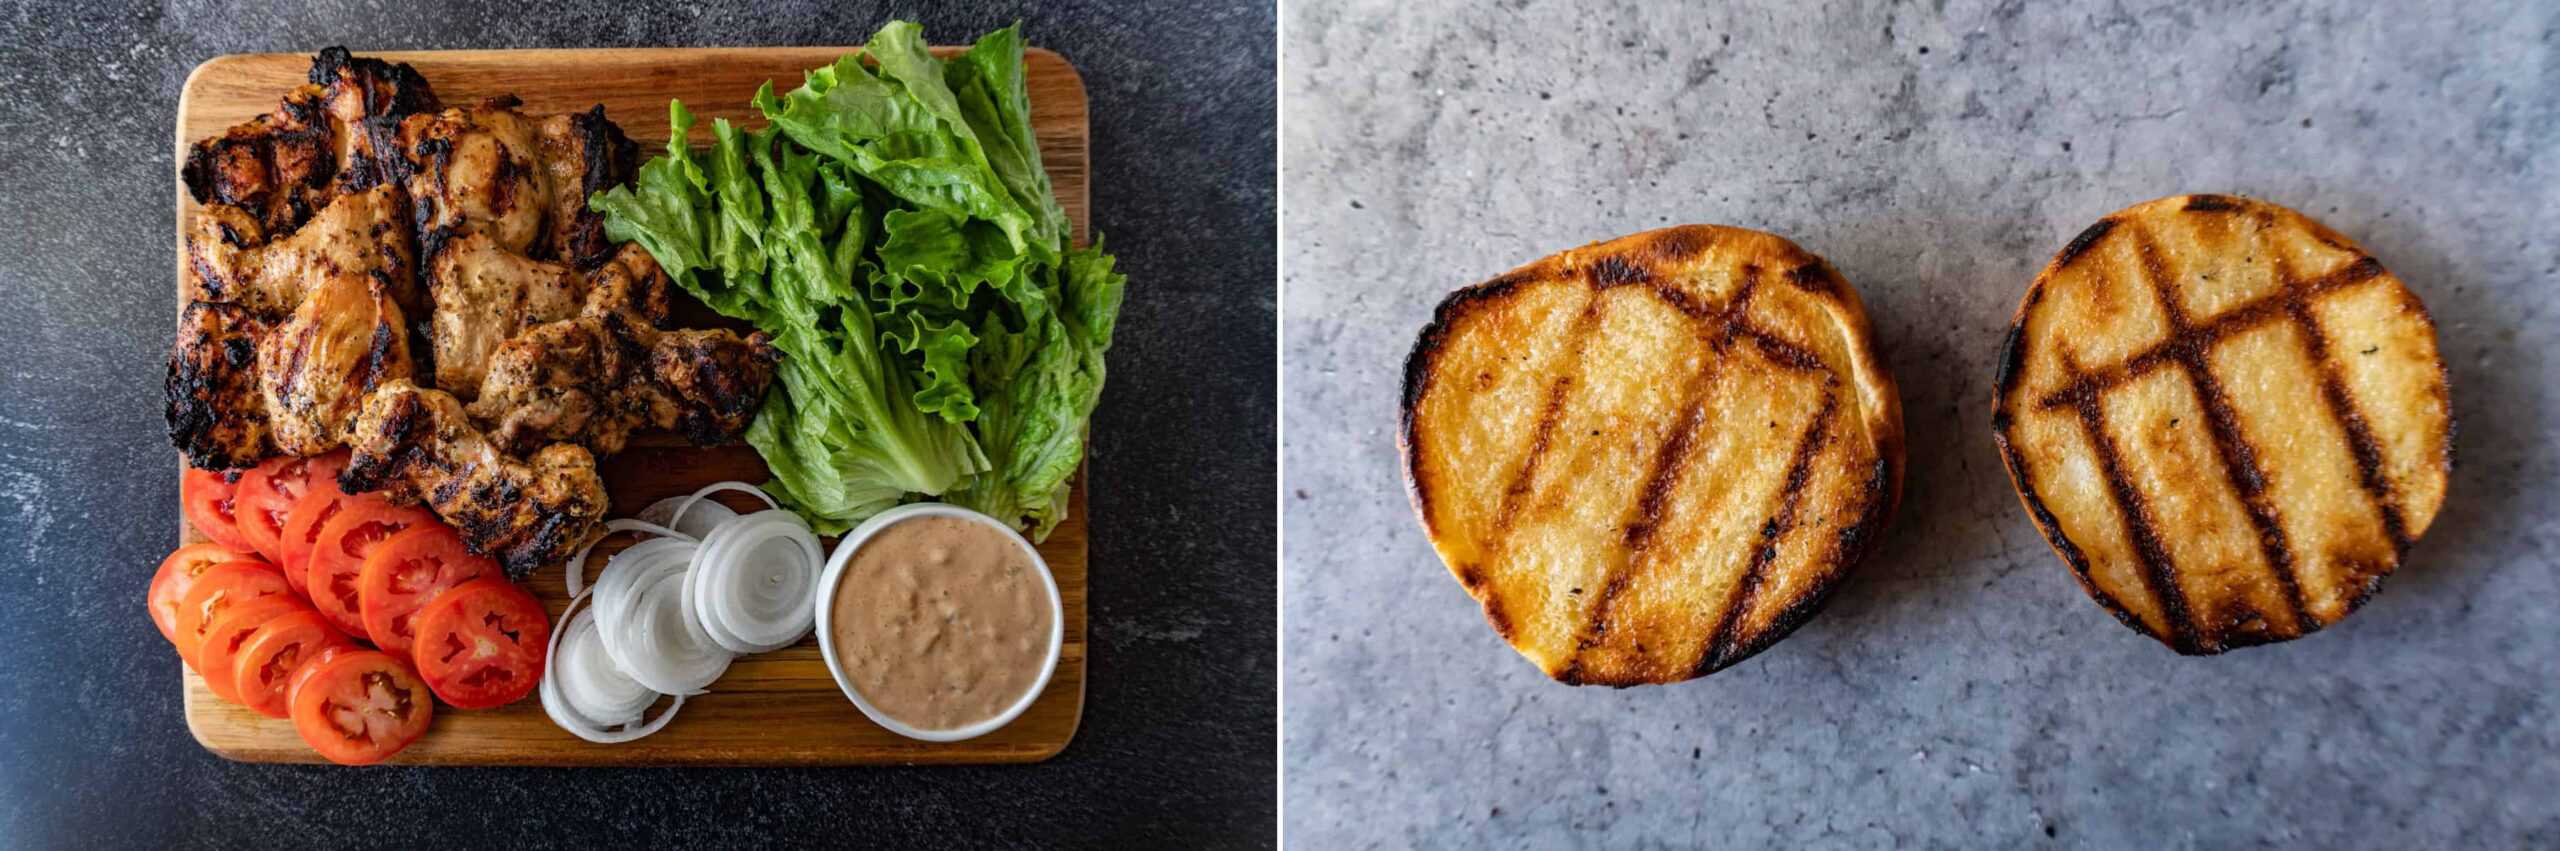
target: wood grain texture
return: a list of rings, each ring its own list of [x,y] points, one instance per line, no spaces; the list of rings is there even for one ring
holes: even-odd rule
[[[1086,642],[1086,518],[1084,477],[1078,473],[1068,516],[1039,550],[1054,571],[1065,609],[1063,655],[1045,692],[1020,718],[999,731],[969,741],[937,744],[905,739],[871,723],[838,690],[812,637],[789,649],[739,658],[706,695],[689,698],[677,720],[655,736],[616,746],[588,744],[553,726],[534,697],[501,709],[467,712],[440,706],[431,731],[393,760],[398,763],[445,765],[818,765],[1034,762],[1060,753],[1078,729],[1083,703]],[[851,47],[450,51],[357,53],[415,65],[448,106],[512,92],[529,114],[583,110],[600,103],[648,157],[662,151],[669,132],[667,100],[681,98],[702,124],[724,117],[753,128],[764,124],[747,99],[767,79],[782,91],[798,84],[802,70],[831,62]],[[190,75],[177,110],[175,162],[183,163],[189,143],[271,110],[308,68],[308,54],[242,54],[209,59]],[[1086,239],[1089,178],[1086,93],[1075,68],[1055,53],[1033,48],[1026,55],[1027,85],[1043,161],[1080,244]],[[720,480],[764,481],[769,473],[751,447],[694,448],[663,432],[635,436],[630,448],[603,464],[615,516],[627,516],[656,500]],[[183,675],[187,726],[203,746],[229,759],[258,762],[319,762],[286,721],[270,719],[215,697],[191,671]],[[538,571],[529,584],[556,617],[567,605],[561,567]],[[172,170],[180,238],[196,207]],[[623,542],[618,538],[597,550],[594,565]],[[203,540],[181,520],[183,541]],[[697,128],[695,144],[707,144],[707,131]]]

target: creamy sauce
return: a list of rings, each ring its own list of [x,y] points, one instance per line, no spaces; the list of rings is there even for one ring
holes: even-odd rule
[[[958,729],[1000,715],[1021,697],[1040,675],[1049,657],[1052,614],[1039,568],[1011,537],[983,523],[957,516],[919,516],[894,523],[867,539],[846,566],[832,604],[831,635],[841,667],[854,688],[879,712],[924,730]]]

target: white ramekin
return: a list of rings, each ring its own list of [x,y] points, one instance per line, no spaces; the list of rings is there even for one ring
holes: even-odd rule
[[[964,741],[997,730],[1020,716],[1045,690],[1060,658],[1063,639],[1063,604],[1052,570],[1033,545],[1010,526],[979,512],[950,504],[929,502],[905,505],[878,514],[857,526],[840,540],[823,571],[815,601],[815,628],[824,660],[840,689],[870,721],[902,736],[930,742]],[[1013,540],[1037,567],[1051,612],[1051,627],[1045,660],[1035,681],[1010,707],[992,718],[963,727],[943,730],[919,729],[877,710],[846,677],[833,637],[832,620],[838,588],[851,557],[870,537],[898,522],[925,516],[957,517],[994,528]]]

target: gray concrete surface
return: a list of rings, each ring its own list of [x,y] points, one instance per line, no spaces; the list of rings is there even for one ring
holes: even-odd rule
[[[353,847],[783,847],[1266,846],[1274,843],[1274,420],[1274,8],[1269,3],[1179,0],[1142,6],[1020,3],[713,3],[630,0],[470,4],[311,2],[0,4],[0,309],[0,848]],[[1079,67],[1092,105],[1093,222],[1131,279],[1090,450],[1089,672],[1083,726],[1064,754],[1037,766],[906,769],[349,769],[228,763],[202,750],[184,729],[179,662],[143,616],[142,590],[177,536],[176,456],[165,438],[161,388],[174,308],[171,128],[181,84],[196,63],[227,52],[389,49],[857,44],[891,17],[919,19],[935,42],[963,41],[1020,19],[1030,44],[1056,49]]]
[[[2467,3],[2366,14],[2324,4],[2089,2],[2042,3],[1708,4],[1310,0],[1284,4],[1283,29],[1284,824],[1293,847],[2526,847],[2560,844],[2560,578],[2560,427],[2554,420],[2560,274],[2560,2]],[[1593,239],[1684,221],[1771,229],[1827,256],[1862,291],[1903,394],[1911,449],[1906,503],[1886,540],[1819,618],[1768,653],[1700,682],[1621,692],[1553,684],[1500,643],[1427,547],[1399,488],[1392,429],[1399,364],[1445,291]],[[2024,285],[2070,234],[2137,200],[2187,191],[2237,192],[2296,206],[2358,239],[2421,294],[2438,322],[2460,417],[2459,464],[2444,515],[2377,600],[2345,623],[2293,644],[2189,660],[2116,624],[2080,592],[2016,504],[1987,432],[1993,355]]]

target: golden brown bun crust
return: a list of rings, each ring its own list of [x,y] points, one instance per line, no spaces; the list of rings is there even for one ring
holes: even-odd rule
[[[1568,683],[1624,686],[1685,680],[1727,667],[1775,643],[1815,614],[1846,571],[1872,548],[1899,498],[1904,461],[1898,392],[1881,364],[1859,296],[1826,262],[1777,236],[1736,228],[1696,225],[1645,232],[1560,253],[1449,295],[1422,332],[1405,366],[1398,443],[1411,498],[1439,554],[1505,640],[1551,676]]]
[[[2024,297],[2002,352],[1995,390],[1993,432],[2022,504],[2088,593],[2122,622],[2184,654],[2204,654],[2300,637],[2346,617],[2373,595],[2440,509],[2452,463],[2453,419],[2432,322],[2418,298],[2354,242],[2292,210],[2252,199],[2188,194],[2147,202],[2105,217],[2072,240],[2038,276]]]

